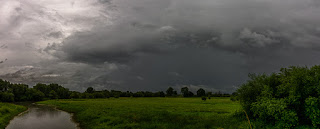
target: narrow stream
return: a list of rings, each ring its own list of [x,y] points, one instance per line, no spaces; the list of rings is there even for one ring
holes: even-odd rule
[[[12,120],[10,122],[6,129],[78,129],[77,125],[76,123],[72,121],[71,114],[68,113],[60,110],[58,110],[52,107],[41,105],[32,104],[28,104],[28,111],[17,116]]]

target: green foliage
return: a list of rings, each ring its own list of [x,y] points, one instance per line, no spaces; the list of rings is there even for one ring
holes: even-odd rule
[[[13,93],[5,92],[0,92],[0,97],[1,99],[0,100],[3,102],[14,102],[14,94]]]
[[[26,93],[28,101],[29,100],[34,101],[38,101],[43,100],[43,99],[45,96],[45,94],[40,91],[33,88],[29,88],[31,89],[27,89]]]
[[[94,91],[94,88],[90,87],[89,86],[85,92],[88,93],[94,93],[95,89]]]
[[[166,91],[167,96],[173,96],[174,90],[172,87],[169,87]]]
[[[207,95],[206,94],[206,93],[204,89],[200,88],[197,92],[197,96],[199,97]]]
[[[80,98],[80,93],[78,92],[72,92],[70,95],[71,100],[72,99],[76,99]]]
[[[4,80],[0,79],[0,101],[5,102],[14,102],[23,101],[37,101],[42,100],[45,98],[50,98],[54,99],[58,98],[62,99],[66,99],[70,98],[71,91],[70,93],[69,89],[63,87],[57,84],[50,84],[48,85],[39,83],[37,84],[32,88],[28,88],[28,85],[22,84],[14,84],[7,81],[2,81]]]
[[[231,96],[230,100],[233,101],[238,101],[239,100],[238,97],[238,93],[237,92],[233,92],[231,95]]]
[[[181,92],[184,98],[185,97],[193,97],[194,96],[193,92],[189,91],[190,90],[186,87],[182,87],[184,88],[181,88]]]
[[[187,87],[183,87],[182,89],[181,87],[181,93],[182,93],[184,97],[188,97],[189,95],[188,96],[189,92],[189,89]]]
[[[320,122],[320,102],[319,98],[312,97],[308,97],[310,98],[307,98],[305,102],[306,104],[305,103],[306,109],[306,116],[308,116],[311,121],[313,126],[319,128]]]
[[[320,94],[320,66],[314,66],[310,68],[304,67],[295,67],[293,66],[288,68],[282,68],[279,73],[273,73],[269,75],[264,74],[258,75],[251,74],[248,76],[252,79],[249,80],[238,89],[236,95],[236,99],[239,99],[243,109],[247,112],[249,116],[257,121],[265,122],[265,124],[271,124],[279,128],[291,128],[295,127],[299,125],[311,125],[316,128],[320,126],[320,104],[319,100]]]
[[[206,101],[207,97],[206,99],[206,96],[203,96],[200,98],[204,101]]]
[[[11,89],[13,94],[14,94],[14,100],[17,101],[25,101],[27,99],[25,95],[25,94],[28,88],[28,85],[22,84],[12,84],[9,89]]]
[[[58,94],[53,90],[51,90],[49,94],[49,97],[52,99],[58,99]]]

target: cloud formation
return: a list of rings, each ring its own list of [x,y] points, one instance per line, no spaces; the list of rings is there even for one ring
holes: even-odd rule
[[[276,71],[282,67],[293,65],[307,66],[319,64],[320,20],[320,3],[316,0],[308,0],[304,1],[294,0],[279,1],[273,0],[202,0],[201,2],[192,0],[107,0],[81,1],[65,0],[43,1],[39,2],[31,0],[22,2],[14,1],[1,1],[0,12],[0,26],[5,29],[0,31],[0,42],[6,45],[0,45],[0,59],[10,59],[4,63],[0,63],[0,77],[16,82],[25,82],[32,85],[36,82],[51,83],[56,82],[64,85],[74,90],[84,90],[87,86],[92,86],[98,89],[141,90],[163,90],[170,86],[179,87],[183,86],[198,87],[204,87],[209,90],[215,91],[220,90],[227,92],[233,91],[234,87],[244,82],[249,72],[267,73]]]

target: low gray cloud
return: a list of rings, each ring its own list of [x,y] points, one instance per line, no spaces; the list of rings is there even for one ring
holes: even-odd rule
[[[0,4],[11,8],[0,7],[4,21],[0,19],[0,24],[8,33],[0,30],[1,42],[6,42],[5,46],[0,46],[3,51],[0,55],[0,59],[11,59],[0,65],[0,77],[17,82],[25,82],[31,85],[37,82],[50,83],[54,82],[62,84],[74,90],[83,90],[90,85],[98,89],[141,90],[163,90],[170,86],[178,88],[182,86],[201,87],[215,91],[221,90],[227,92],[235,91],[235,87],[246,81],[248,73],[269,73],[291,65],[308,66],[319,64],[320,20],[320,6],[317,0],[302,1],[298,0],[281,1],[271,0],[204,0],[200,2],[192,0],[126,0],[66,1],[59,0],[48,2],[39,2],[33,1],[23,2],[13,1]],[[23,66],[32,66],[32,68]]]

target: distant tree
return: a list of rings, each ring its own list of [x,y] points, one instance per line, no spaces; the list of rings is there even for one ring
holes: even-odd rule
[[[84,93],[87,100],[88,99],[93,99],[94,97],[94,95],[90,93]]]
[[[3,92],[7,91],[10,85],[10,82],[2,80],[1,78],[0,81],[0,93],[2,91]]]
[[[88,87],[86,91],[84,92],[89,93],[93,93],[95,91],[93,87]]]
[[[88,98],[87,97],[87,94],[86,96],[87,93],[81,93],[79,97],[79,98],[84,99]]]
[[[158,91],[160,92],[155,92],[153,95],[153,97],[165,97],[165,93],[162,91]]]
[[[186,97],[193,97],[194,95],[194,93],[190,91],[189,91]]]
[[[43,99],[45,96],[45,94],[38,90],[33,88],[29,88],[26,93],[27,95],[27,99],[31,101],[38,101],[43,100]]]
[[[153,95],[153,93],[148,91],[147,90],[144,94],[144,97],[152,97]]]
[[[43,93],[44,93],[45,97],[49,97],[49,94],[52,89],[48,86],[45,84],[40,83],[36,84],[36,86],[33,86],[33,89],[40,91]]]
[[[160,96],[158,97],[165,97],[165,93],[162,91],[159,92]]]
[[[0,100],[3,102],[14,102],[14,94],[13,93],[5,92],[0,92]]]
[[[106,98],[110,98],[111,95],[109,91],[108,90],[104,90],[102,91],[104,95]]]
[[[49,94],[50,99],[58,99],[59,97],[57,93],[53,90],[51,90]]]
[[[63,87],[59,85],[59,86],[56,91],[56,92],[58,96],[58,98],[63,99],[68,99],[70,97],[71,91],[70,93],[69,89]]]
[[[122,92],[120,91],[115,90],[111,90],[110,94],[111,94],[112,97],[116,97],[114,96],[120,97],[120,96]]]
[[[173,95],[176,96],[178,95],[176,90],[175,92],[174,90]]]
[[[10,87],[10,89],[14,95],[14,100],[17,101],[25,101],[27,99],[26,96],[26,90],[28,89],[28,85],[22,84],[12,84],[8,87]]]
[[[188,97],[189,95],[189,89],[187,87],[183,87],[182,89],[181,87],[181,92],[184,97]]]
[[[206,94],[204,89],[200,88],[197,92],[197,95],[198,97],[205,96],[205,94]]]
[[[80,96],[78,92],[72,92],[70,96],[70,98],[75,99],[80,98]]]
[[[103,93],[103,92],[100,91],[98,92],[93,93],[95,99],[96,98],[104,98],[105,97]]]
[[[134,92],[133,97],[144,97],[144,92],[140,91],[135,93]]]
[[[212,96],[212,92],[207,92],[206,95],[208,96]]]
[[[174,89],[171,87],[169,87],[166,91],[167,96],[173,96],[174,92]]]

